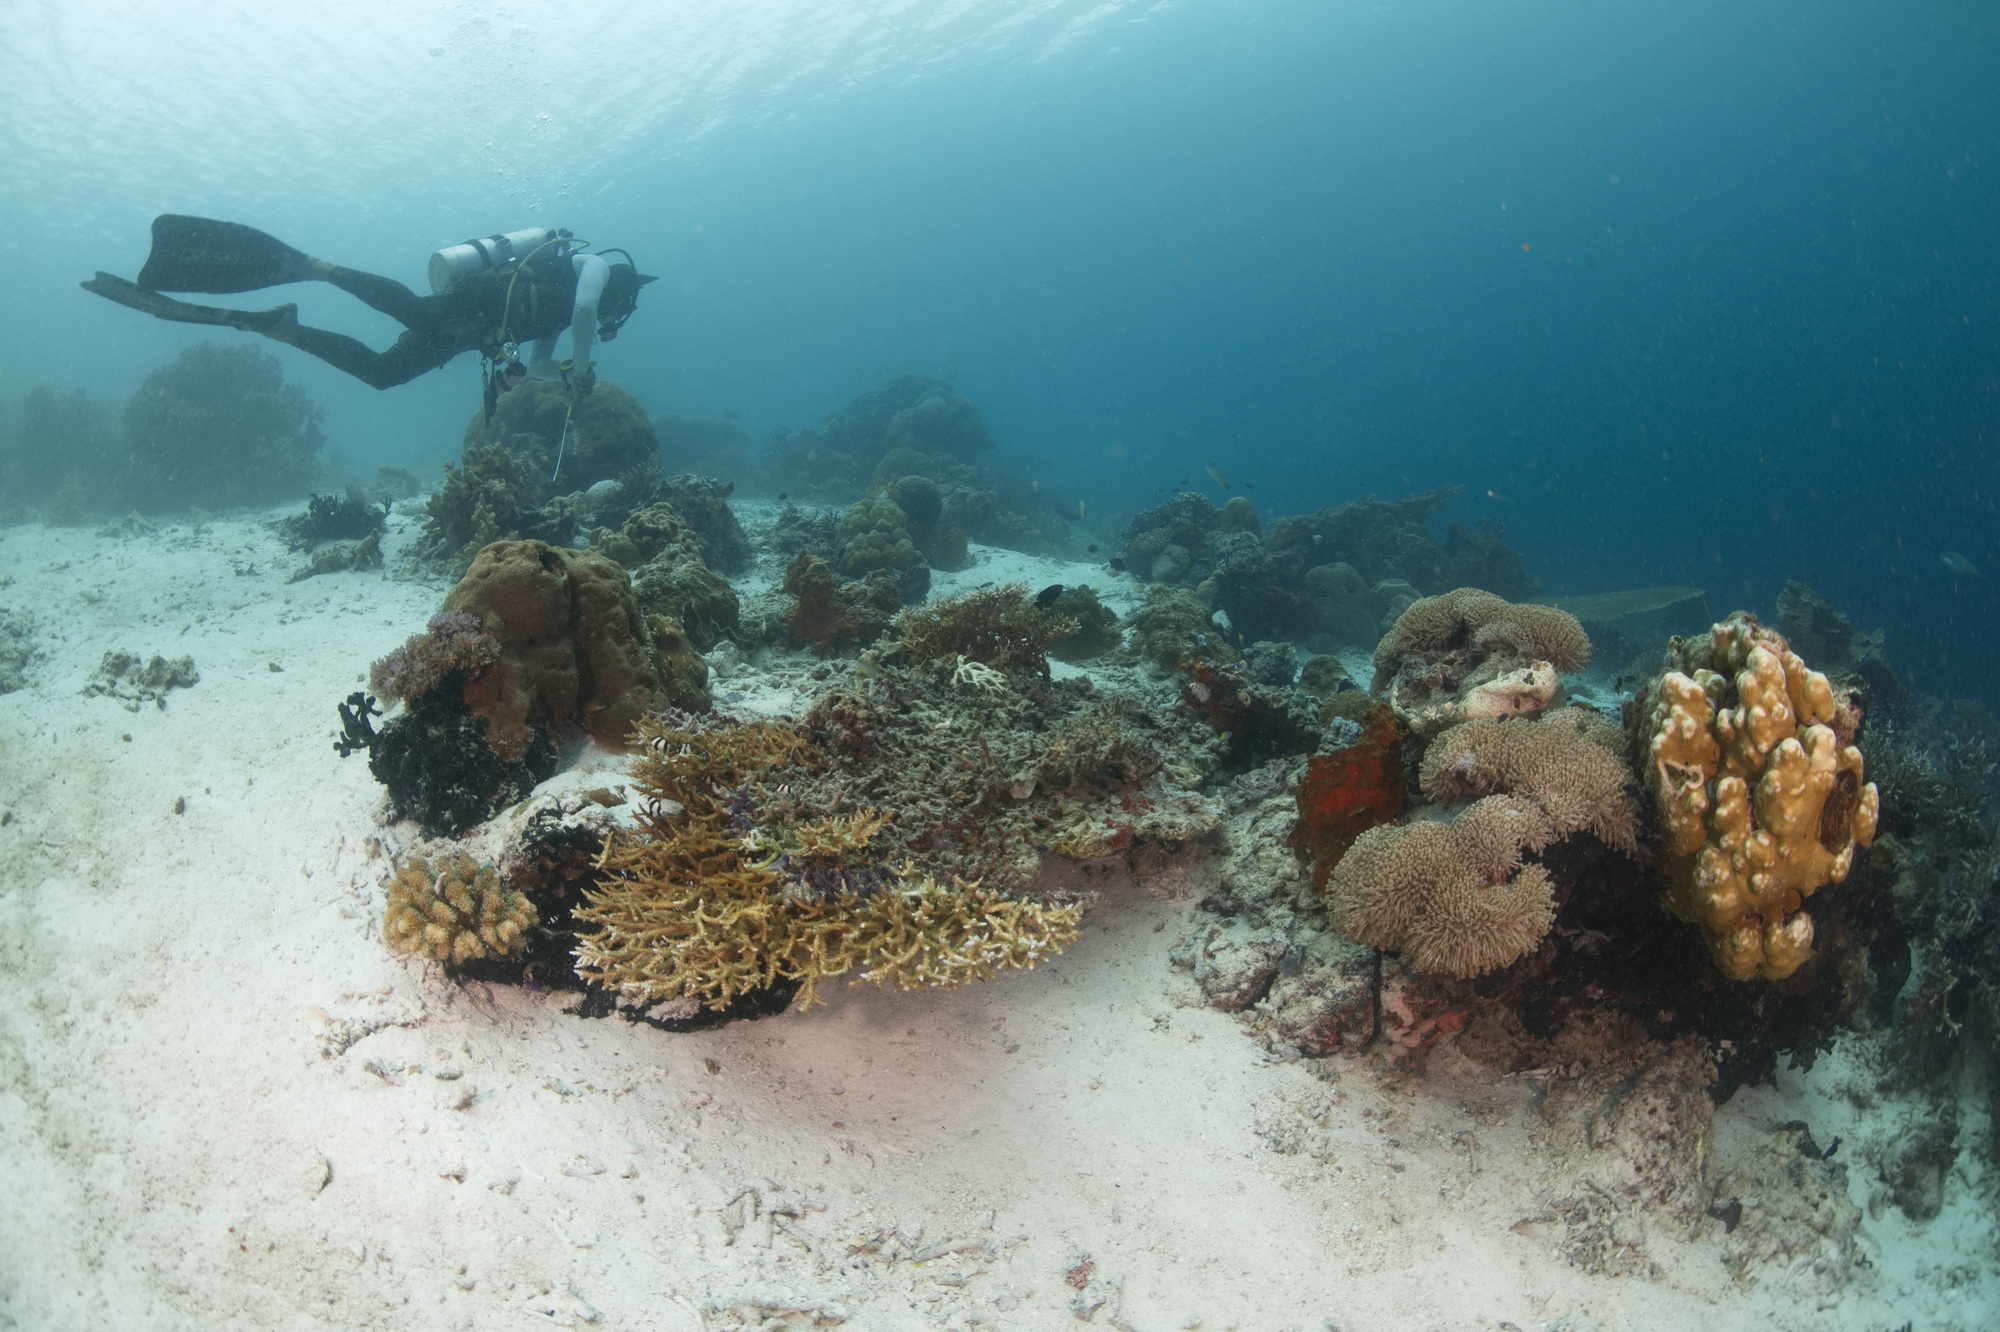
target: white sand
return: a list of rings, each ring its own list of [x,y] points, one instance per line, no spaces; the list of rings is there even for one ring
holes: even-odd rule
[[[356,687],[368,663],[423,625],[446,589],[376,574],[338,574],[286,585],[297,563],[261,524],[224,520],[144,537],[22,527],[0,533],[0,607],[28,610],[43,628],[29,687],[0,698],[0,1328],[522,1328],[532,1322],[689,1331],[741,1327],[1136,1329],[1924,1328],[1987,1326],[1996,1280],[1990,1218],[1958,1179],[1948,1213],[1926,1228],[1891,1211],[1863,1223],[1861,1248],[1873,1263],[1843,1288],[1780,1259],[1729,1272],[1720,1225],[1685,1243],[1652,1242],[1652,1279],[1591,1278],[1565,1265],[1536,1192],[1552,1165],[1528,1143],[1532,1079],[1495,1079],[1442,1049],[1423,1078],[1384,1076],[1368,1061],[1272,1062],[1237,1019],[1193,1004],[1189,983],[1168,968],[1192,911],[1113,875],[1071,951],[1031,973],[960,992],[890,993],[837,985],[813,1012],[678,1036],[562,1011],[572,997],[450,982],[379,942],[380,885],[391,855],[414,838],[380,822],[380,793],[361,757],[332,752],[333,704]],[[1852,1191],[1866,1205],[1868,1122],[1822,1130],[1851,1077],[1837,1060],[1744,1094],[1718,1118],[1717,1152],[1772,1151],[1769,1126],[1804,1117],[1820,1132],[1848,1133]],[[200,684],[136,712],[80,692],[106,650],[193,655]],[[1077,581],[1077,569],[1009,555],[938,583]]]

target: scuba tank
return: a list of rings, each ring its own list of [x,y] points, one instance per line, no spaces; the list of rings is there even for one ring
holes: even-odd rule
[[[472,239],[431,254],[428,263],[429,282],[434,294],[442,294],[471,273],[505,267],[509,264],[527,259],[534,251],[555,241],[568,238],[569,232],[537,227]]]

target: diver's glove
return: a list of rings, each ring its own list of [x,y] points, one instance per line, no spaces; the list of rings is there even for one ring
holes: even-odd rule
[[[574,370],[574,361],[563,361],[561,365],[562,379],[573,397],[580,398],[588,395],[594,387],[596,380],[594,362],[586,364],[581,371]]]

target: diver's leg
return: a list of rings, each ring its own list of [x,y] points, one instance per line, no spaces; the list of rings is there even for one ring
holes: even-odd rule
[[[443,365],[467,348],[436,334],[405,333],[387,351],[378,353],[349,336],[296,324],[295,310],[291,326],[267,331],[265,335],[294,346],[377,389],[396,387]]]
[[[427,300],[393,279],[315,260],[309,274],[355,296],[376,310],[395,319],[407,328],[416,328],[425,324],[424,309]]]

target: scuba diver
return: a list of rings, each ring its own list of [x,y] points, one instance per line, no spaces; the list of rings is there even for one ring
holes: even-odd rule
[[[152,222],[152,251],[135,283],[101,271],[80,286],[119,304],[174,322],[224,326],[254,332],[304,351],[380,390],[403,384],[471,349],[482,353],[486,411],[490,419],[497,397],[524,377],[518,347],[533,341],[525,375],[564,382],[575,399],[596,382],[590,354],[594,341],[612,341],[635,309],[639,290],[655,278],[639,274],[628,252],[616,248],[590,254],[568,230],[529,229],[467,241],[432,254],[429,264],[430,295],[419,296],[398,281],[313,258],[249,226],[182,215],[161,215]],[[403,324],[406,330],[387,351],[377,352],[352,337],[300,324],[295,303],[255,312],[184,303],[160,292],[235,293],[302,281],[326,281]],[[571,355],[560,363],[554,359],[556,339],[566,327],[571,333]]]

